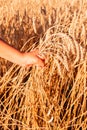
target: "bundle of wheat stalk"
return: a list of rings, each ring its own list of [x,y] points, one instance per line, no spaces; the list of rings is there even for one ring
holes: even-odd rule
[[[86,38],[87,24],[86,25],[87,15],[86,8],[87,4],[86,0],[80,1],[62,0],[48,1],[50,2],[44,0],[43,3],[40,1],[36,2],[37,8],[40,7],[40,11],[34,12],[37,10],[30,12],[30,17],[28,14],[30,7],[29,5],[27,5],[27,9],[21,17],[19,11],[9,19],[4,18],[1,20],[5,22],[0,25],[1,29],[0,36],[4,39],[10,44],[10,43],[14,46],[22,51],[26,51],[27,52],[35,48],[39,50],[40,55],[46,55],[45,67],[41,68],[37,66],[34,66],[30,68],[21,67],[14,64],[13,65],[6,61],[7,60],[0,59],[1,68],[0,69],[0,130],[87,130],[87,88],[86,84],[87,76],[87,65],[86,67],[87,59],[87,42]],[[31,2],[31,7],[35,6],[34,0]],[[29,4],[27,0],[26,3]]]

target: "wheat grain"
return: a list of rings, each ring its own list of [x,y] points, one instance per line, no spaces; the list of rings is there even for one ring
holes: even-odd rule
[[[14,45],[18,47],[16,43],[22,44],[20,48],[21,51],[25,51],[27,52],[35,48],[39,48],[40,55],[44,55],[47,57],[46,62],[46,66],[42,69],[38,67],[32,66],[34,67],[26,69],[20,67],[16,65],[12,65],[4,75],[4,77],[0,76],[0,129],[7,130],[7,129],[12,130],[16,129],[25,130],[33,129],[38,130],[56,130],[54,129],[62,130],[75,129],[77,130],[82,129],[86,129],[86,121],[87,123],[86,116],[87,116],[86,101],[87,91],[86,87],[87,73],[86,65],[87,61],[86,44],[86,33],[87,29],[86,22],[86,7],[87,3],[86,0],[80,1],[76,0],[70,1],[72,0],[65,0],[37,1],[35,0],[23,2],[14,0],[4,1],[0,0],[0,15],[0,37],[5,38],[10,43],[14,43]],[[23,35],[18,35],[16,27],[19,31],[22,29]],[[19,37],[14,38],[17,32],[18,36]],[[15,11],[18,10],[20,9],[19,14]],[[6,15],[6,19],[3,18],[3,13],[5,17]],[[40,30],[42,26],[42,32]],[[16,16],[17,18],[17,23],[16,20]],[[18,2],[18,6],[16,6]]]

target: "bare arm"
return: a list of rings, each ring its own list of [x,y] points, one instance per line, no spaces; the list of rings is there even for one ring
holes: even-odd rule
[[[23,66],[28,66],[32,65],[30,66],[35,65],[44,66],[44,59],[43,59],[38,56],[39,54],[37,50],[26,53],[23,53],[12,47],[5,43],[4,41],[0,40],[0,57],[1,57],[9,61],[17,64]]]

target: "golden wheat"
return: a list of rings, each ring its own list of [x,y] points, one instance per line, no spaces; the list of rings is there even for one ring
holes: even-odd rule
[[[0,66],[1,64],[0,73],[0,129],[3,130],[65,130],[87,130],[87,89],[86,85],[87,79],[87,46],[87,41],[86,36],[87,26],[86,22],[87,18],[87,10],[86,12],[87,4],[86,0],[72,0],[51,0],[47,1],[37,0],[27,1],[13,0],[5,1],[0,0],[0,37],[6,40],[7,42],[21,51],[25,51],[27,52],[35,48],[39,48],[40,55],[46,55],[46,65],[43,69],[36,66],[34,66],[31,68],[26,68],[15,65],[13,65],[5,60],[0,58]]]

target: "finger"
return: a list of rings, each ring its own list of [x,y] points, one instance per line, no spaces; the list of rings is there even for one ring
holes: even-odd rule
[[[36,50],[32,50],[31,53],[39,57],[40,59],[45,60],[46,58],[46,56],[42,54],[39,54],[39,50],[37,48]]]
[[[37,63],[35,64],[42,67],[44,67],[45,63],[45,61],[40,59],[39,58]]]
[[[36,55],[41,59],[44,60],[46,59],[46,56],[41,54]]]

